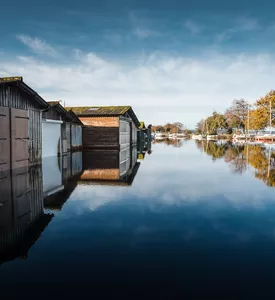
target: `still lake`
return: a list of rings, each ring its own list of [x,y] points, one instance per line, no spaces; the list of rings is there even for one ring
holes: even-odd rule
[[[63,299],[75,295],[97,299],[107,295],[120,297],[128,295],[130,299],[140,295],[144,298],[158,299],[162,296],[168,299],[173,296],[187,296],[183,299],[204,299],[208,296],[224,299],[274,299],[275,293],[275,149],[269,145],[237,145],[190,140],[171,143],[153,143],[151,155],[147,153],[128,182],[79,180],[68,183],[65,199],[50,198],[45,202],[42,198],[45,221],[38,221],[37,228],[30,228],[17,240],[15,245],[8,245],[12,250],[4,251],[0,260],[0,299],[25,296],[29,298],[56,297],[61,294]],[[85,179],[92,173],[86,173]],[[110,171],[108,164],[105,169]]]

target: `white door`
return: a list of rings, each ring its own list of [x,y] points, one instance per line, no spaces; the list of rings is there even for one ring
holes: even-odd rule
[[[58,155],[58,149],[60,144],[61,138],[61,122],[55,121],[46,121],[42,123],[42,160],[43,182],[43,189],[44,195],[49,195],[61,189],[62,189],[62,160]]]
[[[42,125],[42,158],[56,156],[58,155],[58,149],[61,138],[61,125],[60,123],[52,122],[43,122]]]

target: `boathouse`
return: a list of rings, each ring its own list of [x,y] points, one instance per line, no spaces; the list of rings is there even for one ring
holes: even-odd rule
[[[42,154],[42,111],[49,108],[48,103],[33,90],[29,86],[24,83],[22,77],[6,77],[4,78],[0,78],[0,170],[6,170],[12,168],[23,167],[41,162]]]
[[[44,111],[42,115],[43,122],[42,133],[44,139],[48,140],[48,136],[52,139],[56,134],[55,140],[60,142],[58,145],[58,154],[65,154],[73,150],[81,148],[82,144],[82,123],[72,111],[67,111],[60,103],[60,101],[53,101],[47,103],[51,106],[48,110]],[[54,145],[47,145],[52,148],[48,150],[51,153],[56,152]]]
[[[0,171],[12,168],[24,167],[41,163],[43,158],[52,157],[57,157],[58,153],[65,153],[71,150],[72,146],[71,128],[74,127],[78,129],[73,132],[81,132],[81,121],[72,113],[68,112],[61,106],[59,102],[47,102],[24,82],[22,77],[6,77],[0,79]],[[75,142],[79,146],[81,137]]]
[[[110,106],[104,107],[96,106],[94,107],[73,107],[67,108],[74,112],[83,124],[83,148],[86,149],[127,149],[131,146],[135,146],[137,143],[137,131],[140,125],[139,121],[131,106]]]
[[[147,127],[146,127],[144,122],[142,122],[144,121],[140,122],[140,125],[138,129],[138,143],[142,143],[150,139],[151,139],[152,131],[151,132],[152,125],[150,125]]]

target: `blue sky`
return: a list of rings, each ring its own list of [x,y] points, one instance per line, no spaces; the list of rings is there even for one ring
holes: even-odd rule
[[[152,1],[116,0],[86,1],[49,1],[48,2],[25,1],[2,2],[0,16],[0,34],[2,38],[0,45],[0,76],[15,75],[22,75],[27,83],[36,90],[47,100],[64,100],[67,106],[86,105],[132,105],[139,118],[147,123],[159,123],[180,121],[192,128],[200,118],[208,115],[215,109],[222,112],[234,98],[244,98],[252,102],[274,87],[273,71],[275,47],[275,21],[272,14],[275,8],[275,4],[272,0],[254,1],[242,0],[229,2],[197,0],[193,1]]]

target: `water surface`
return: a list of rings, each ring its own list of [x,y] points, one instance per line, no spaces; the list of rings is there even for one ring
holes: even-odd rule
[[[82,164],[76,162],[87,154],[79,155],[74,163],[75,175],[65,182],[58,182],[56,189],[63,184],[64,190],[48,195],[45,191],[41,200],[43,219],[39,219],[34,227],[23,233],[15,248],[8,258],[6,251],[1,257],[0,276],[1,287],[0,294],[5,300],[7,296],[49,297],[56,298],[59,292],[64,298],[74,295],[87,295],[91,298],[99,298],[103,295],[154,298],[177,296],[202,299],[209,297],[223,299],[274,299],[275,259],[275,203],[274,190],[275,174],[273,148],[268,145],[235,145],[224,143],[197,142],[192,140],[170,143],[158,143],[153,145],[151,155],[146,154],[143,161],[132,160],[135,171],[125,179],[100,180],[100,176],[112,176],[107,172],[109,161],[95,181],[86,177],[94,176],[98,166],[89,166],[89,172],[79,169]],[[44,166],[41,175],[51,174],[51,170]],[[55,181],[50,184],[53,189]],[[138,153],[132,151],[137,158]]]

